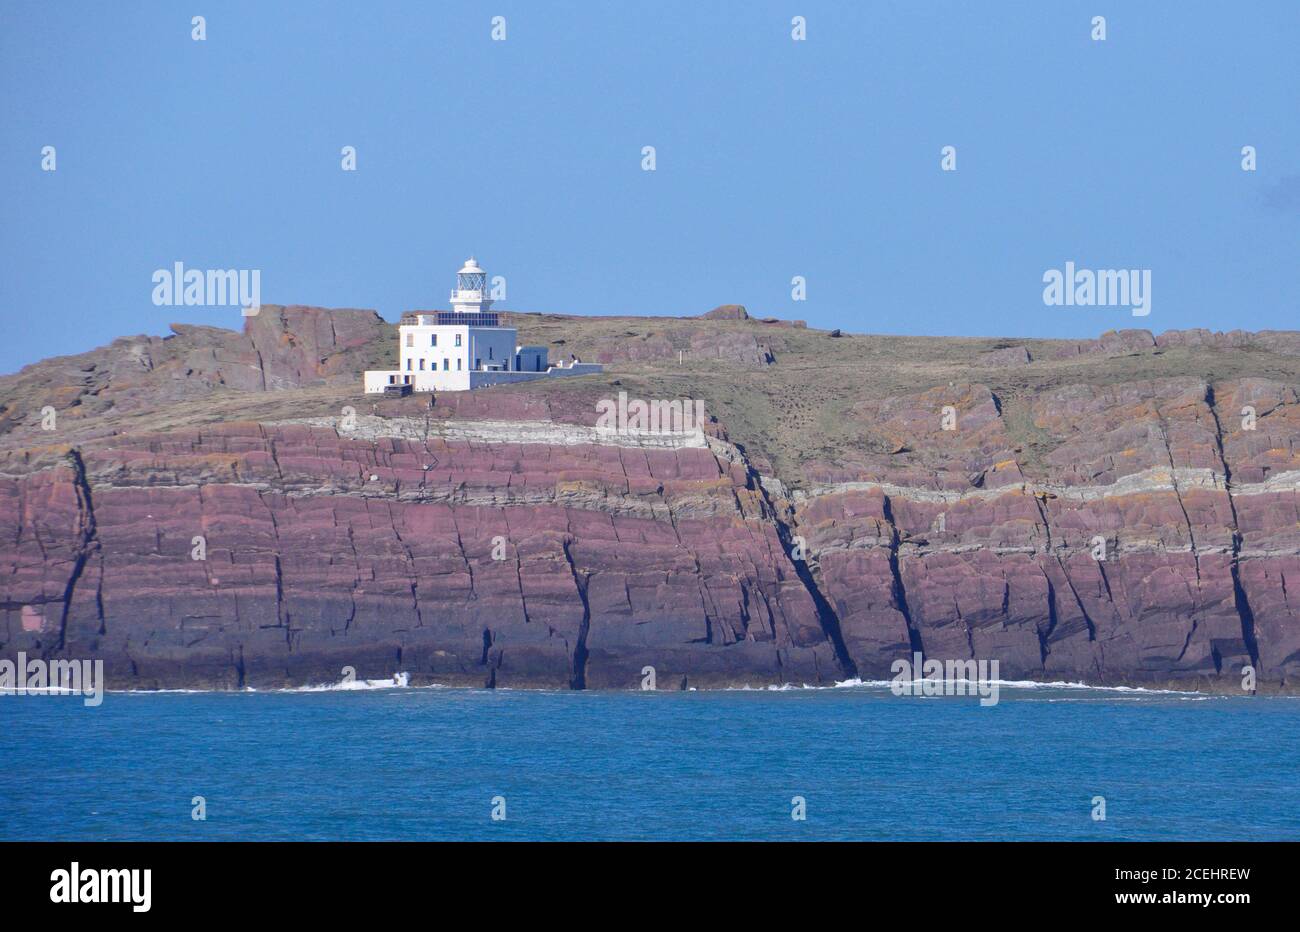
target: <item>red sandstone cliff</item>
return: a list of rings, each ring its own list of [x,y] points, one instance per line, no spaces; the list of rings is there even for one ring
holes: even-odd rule
[[[650,665],[660,686],[813,683],[889,676],[890,662],[917,649],[932,657],[999,659],[1002,677],[1238,690],[1247,664],[1265,689],[1294,689],[1300,672],[1300,400],[1300,334],[1114,333],[1088,344],[839,337],[751,320],[518,317],[522,337],[614,362],[603,376],[453,395],[376,404],[359,393],[359,370],[382,358],[393,331],[371,312],[268,308],[241,333],[179,326],[173,338],[127,338],[95,352],[34,365],[0,383],[0,655],[102,657],[114,686],[267,687],[338,681],[345,666],[370,679],[406,670],[414,682],[635,689]],[[714,418],[705,435],[654,439],[597,432],[595,402],[623,389],[642,397],[702,397]],[[55,429],[42,430],[42,408],[55,410]]]

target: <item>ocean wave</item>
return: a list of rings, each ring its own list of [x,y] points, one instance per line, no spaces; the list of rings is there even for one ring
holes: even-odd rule
[[[389,678],[373,680],[347,680],[330,684],[316,684],[267,690],[260,690],[250,687],[245,687],[245,692],[307,693],[324,692],[382,690],[411,688],[409,684],[409,672],[399,672]],[[426,688],[447,688],[434,685]]]

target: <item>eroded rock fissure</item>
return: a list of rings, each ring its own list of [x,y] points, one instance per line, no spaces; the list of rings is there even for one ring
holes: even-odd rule
[[[587,640],[590,624],[590,608],[587,591],[588,577],[584,574],[579,572],[571,551],[572,541],[566,537],[563,546],[563,552],[569,567],[582,604],[583,612],[576,643],[572,653],[572,668],[570,689],[581,690],[586,688],[586,668],[588,655]]]
[[[1242,545],[1242,535],[1239,527],[1230,468],[1223,446],[1223,431],[1217,408],[1214,386],[1207,383],[1206,387],[1205,402],[1214,421],[1217,450],[1224,472],[1224,482],[1232,524],[1231,531],[1232,550],[1230,568],[1235,607],[1241,620],[1243,640],[1255,670],[1259,670],[1259,652],[1256,638],[1254,614],[1240,577],[1240,564]]]
[[[76,587],[92,554],[98,550],[97,525],[92,494],[84,462],[79,450],[74,448],[67,453],[74,477],[73,483],[77,498],[78,512],[78,547],[62,600],[62,608],[56,650],[62,651],[66,643],[67,624]],[[102,595],[96,594],[100,615],[100,629],[103,630]],[[99,588],[102,593],[102,580]]]
[[[890,528],[890,543],[889,564],[891,575],[891,592],[896,607],[902,616],[908,633],[911,650],[924,656],[924,645],[920,630],[914,622],[907,598],[905,585],[901,571],[899,552],[901,544],[901,536],[894,517],[890,497],[886,494],[882,500],[883,515]]]
[[[803,559],[794,558],[793,534],[789,525],[771,499],[770,493],[763,479],[741,450],[737,449],[739,461],[746,471],[747,482],[758,492],[766,514],[772,522],[786,558],[792,566],[797,577],[812,599],[819,623],[833,650],[837,661],[846,678],[857,678],[858,668],[843,639],[839,616],[817,579],[806,553]]]

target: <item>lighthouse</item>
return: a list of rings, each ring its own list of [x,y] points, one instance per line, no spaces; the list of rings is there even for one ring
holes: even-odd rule
[[[491,311],[492,299],[488,297],[486,272],[471,255],[456,274],[456,287],[450,292],[450,311],[406,311],[399,322],[398,369],[365,371],[364,390],[368,393],[408,394],[412,392],[460,391],[541,378],[602,372],[601,365],[577,362],[550,364],[546,346],[521,346],[516,343],[517,329],[502,324],[498,313]]]

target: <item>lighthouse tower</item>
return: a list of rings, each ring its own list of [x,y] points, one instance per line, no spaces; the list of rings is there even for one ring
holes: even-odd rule
[[[486,273],[477,263],[472,255],[457,273],[457,287],[450,294],[452,312],[458,314],[474,314],[487,312],[493,301],[487,297],[486,282]]]

